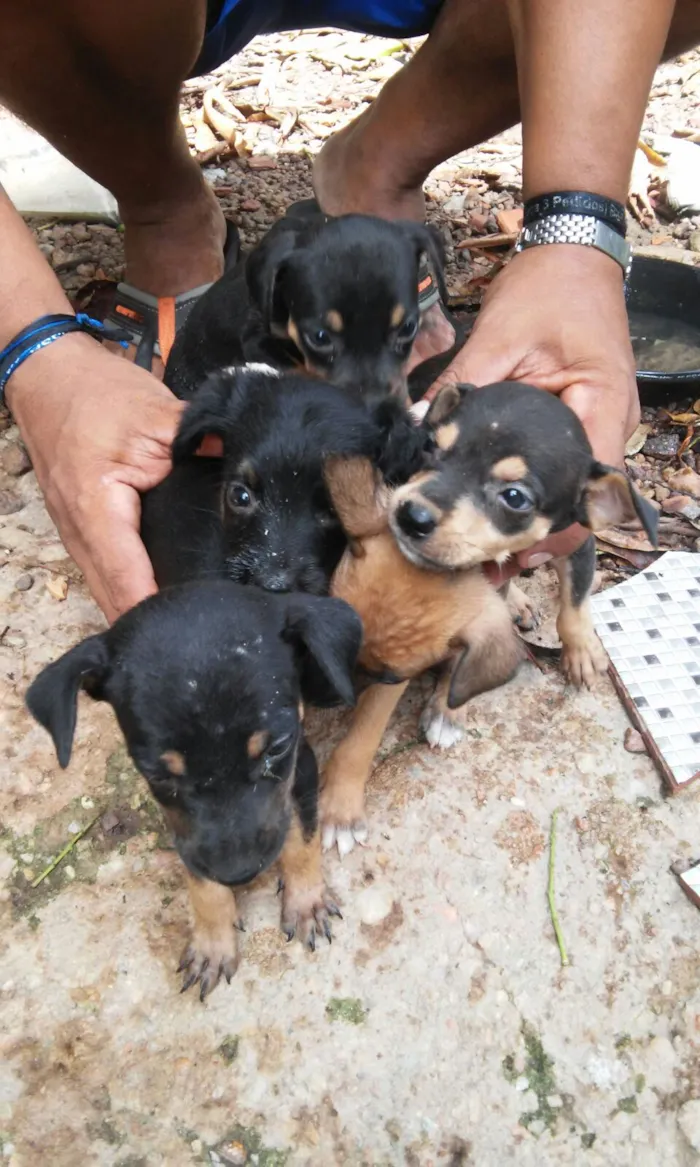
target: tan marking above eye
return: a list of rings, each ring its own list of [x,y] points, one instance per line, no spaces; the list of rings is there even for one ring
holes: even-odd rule
[[[520,456],[514,455],[502,459],[492,466],[491,471],[492,476],[503,481],[517,481],[525,477],[528,472],[528,466],[524,459]]]
[[[405,307],[401,304],[396,304],[392,311],[390,319],[391,327],[398,328],[404,320],[406,313]]]
[[[459,427],[456,422],[448,422],[438,428],[435,432],[435,439],[439,448],[446,451],[452,448],[457,442],[459,435]]]
[[[292,318],[290,316],[287,326],[287,333],[289,337],[300,351],[303,351],[302,348],[299,331],[297,326]]]
[[[259,478],[254,468],[250,462],[245,461],[239,467],[237,473],[237,479],[253,490],[257,489],[260,484]]]
[[[248,738],[246,749],[248,757],[252,760],[258,759],[261,755],[268,744],[270,739],[270,735],[268,731],[261,730],[254,733]]]
[[[174,776],[181,776],[185,774],[186,770],[186,763],[183,754],[174,750],[167,750],[160,757],[160,761],[165,765],[169,773]]]
[[[329,328],[338,333],[342,332],[344,328],[344,320],[340,313],[336,309],[331,309],[326,314],[325,320]]]

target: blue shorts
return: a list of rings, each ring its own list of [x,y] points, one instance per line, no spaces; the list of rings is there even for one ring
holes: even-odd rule
[[[212,70],[239,52],[258,34],[329,27],[393,38],[404,38],[428,34],[443,0],[215,0],[208,5],[209,15],[203,46],[191,76],[197,76]]]

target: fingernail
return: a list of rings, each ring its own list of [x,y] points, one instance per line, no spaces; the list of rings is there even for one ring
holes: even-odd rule
[[[553,556],[548,553],[540,552],[542,553],[536,553],[529,557],[526,566],[529,569],[540,566],[552,560]]]

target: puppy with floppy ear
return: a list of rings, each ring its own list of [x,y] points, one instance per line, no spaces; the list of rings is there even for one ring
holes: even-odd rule
[[[369,678],[381,681],[363,690],[349,732],[332,755],[325,770],[321,802],[322,840],[326,850],[336,844],[341,857],[368,837],[364,805],[364,791],[372,763],[388,721],[410,678],[445,660],[456,657],[449,688],[449,702],[454,707],[511,679],[523,656],[505,603],[478,569],[459,573],[428,571],[413,564],[401,552],[388,524],[392,495],[365,459],[334,459],[327,463],[326,474],[334,504],[350,540],[350,548],[339,564],[332,581],[332,594],[347,601],[362,616],[364,635],[358,663]]]
[[[194,919],[193,937],[181,961],[185,988],[199,980],[202,999],[224,974],[229,980],[238,962],[234,929],[240,927],[232,889],[255,878],[279,857],[284,885],[281,926],[290,940],[295,933],[312,949],[319,933],[330,937],[329,917],[339,912],[326,891],[321,872],[318,821],[318,777],[314,755],[304,738],[302,723],[303,672],[311,667],[325,703],[354,702],[352,673],[361,638],[360,618],[346,605],[336,600],[306,596],[277,597],[224,581],[167,589],[136,606],[102,634],[88,639],[45,668],[31,685],[26,698],[29,711],[51,734],[61,767],[69,765],[80,690],[113,706],[130,755],[162,808],[185,868]]]
[[[406,369],[422,317],[418,288],[425,257],[441,290],[445,294],[440,236],[431,228],[408,222],[392,223],[367,215],[326,216],[319,210],[293,211],[275,224],[242,264],[226,274],[199,299],[177,336],[166,368],[165,381],[180,397],[191,397],[206,375],[235,362],[264,361],[282,368],[305,367],[306,371],[348,389],[371,404],[392,396],[406,401]]]

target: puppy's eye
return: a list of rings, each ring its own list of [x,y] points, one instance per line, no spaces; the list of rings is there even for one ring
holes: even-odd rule
[[[285,757],[289,752],[295,740],[295,733],[289,733],[275,738],[265,752],[267,759],[271,762],[277,761]]]
[[[407,318],[398,330],[396,335],[398,340],[405,344],[412,342],[415,338],[418,330],[418,321],[414,318]]]
[[[253,506],[254,500],[252,492],[243,483],[230,483],[226,490],[226,503],[231,509],[245,511]]]
[[[516,512],[525,513],[533,509],[534,505],[534,501],[527,491],[523,487],[509,486],[499,492],[499,498],[508,509]]]
[[[305,331],[303,335],[306,343],[311,350],[321,355],[329,355],[333,349],[333,340],[329,331],[321,328],[320,329]]]

